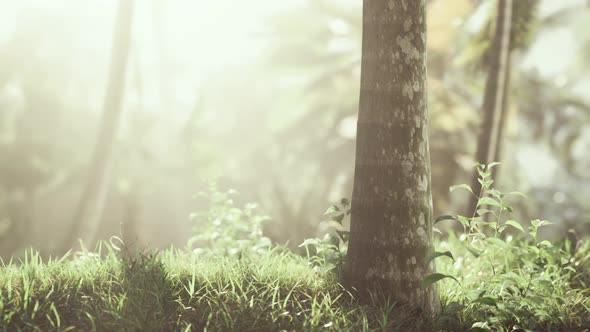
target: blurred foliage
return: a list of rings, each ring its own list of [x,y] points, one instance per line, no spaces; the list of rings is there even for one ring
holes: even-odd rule
[[[519,50],[525,52],[534,39],[535,34],[539,28],[538,13],[539,0],[521,0],[512,2],[510,48],[511,51]],[[490,64],[492,53],[490,50],[495,29],[495,20],[491,18],[496,18],[497,6],[488,2],[490,10],[488,17],[480,29],[471,39],[468,44],[461,52],[460,57],[456,60],[459,65],[471,67],[479,71],[485,72]]]
[[[235,207],[234,196],[238,193],[234,190],[220,192],[215,183],[209,183],[209,192],[202,192],[196,195],[201,197],[208,198],[209,207],[208,211],[195,212],[190,216],[195,223],[194,234],[189,240],[187,246],[200,256],[208,255],[219,256],[232,256],[237,257],[250,256],[266,252],[272,245],[270,239],[264,236],[262,226],[269,218],[268,216],[260,215],[255,212],[257,203],[248,203],[242,208]]]

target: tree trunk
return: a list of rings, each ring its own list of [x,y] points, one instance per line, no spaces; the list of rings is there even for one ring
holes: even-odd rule
[[[72,242],[67,244],[75,247],[79,234],[88,246],[94,243],[101,219],[106,198],[114,143],[118,130],[121,115],[125,84],[125,76],[127,70],[131,36],[133,5],[133,0],[120,0],[114,33],[112,56],[106,94],[103,106],[103,115],[90,168],[88,174],[87,183],[78,206],[70,233],[67,240]]]
[[[369,303],[372,294],[384,295],[395,301],[419,308],[430,313],[437,312],[438,300],[434,287],[422,289],[419,282],[433,270],[433,265],[426,267],[423,262],[426,255],[432,251],[432,200],[431,193],[427,114],[425,1],[405,0],[363,0],[363,34],[360,103],[358,120],[355,174],[351,215],[351,235],[347,265],[344,272],[344,285],[355,292],[360,302]]]
[[[484,164],[488,164],[492,162],[499,161],[499,157],[502,129],[506,115],[507,99],[507,89],[509,81],[510,41],[513,3],[512,0],[499,0],[497,11],[494,38],[491,47],[491,61],[485,89],[483,105],[483,120],[480,127],[480,134],[478,140],[477,150],[475,156],[475,162]],[[478,174],[476,170],[473,175],[471,187],[476,194],[480,193],[481,189],[481,185],[478,181]],[[475,211],[478,201],[478,197],[471,197],[465,214],[470,215]],[[495,174],[494,178],[497,178],[497,174]]]

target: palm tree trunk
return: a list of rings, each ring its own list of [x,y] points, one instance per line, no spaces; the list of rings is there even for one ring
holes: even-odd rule
[[[371,294],[382,295],[395,301],[420,308],[427,312],[438,311],[438,301],[434,286],[423,290],[419,285],[425,276],[432,272],[433,265],[424,266],[424,257],[432,251],[432,206],[427,114],[425,1],[389,0],[363,0],[363,34],[360,101],[357,135],[355,171],[351,216],[351,230],[347,265],[344,271],[344,284],[356,293],[361,302],[370,302]]]
[[[496,18],[495,33],[491,48],[492,52],[488,76],[486,83],[483,105],[483,115],[475,158],[476,162],[486,164],[497,161],[499,157],[502,128],[506,114],[505,110],[507,103],[507,89],[509,81],[510,41],[513,3],[512,0],[499,0]],[[473,192],[477,194],[481,192],[482,187],[478,180],[478,173],[474,172],[471,185]],[[478,198],[474,196],[470,198],[465,215],[470,215],[474,212],[477,206]]]

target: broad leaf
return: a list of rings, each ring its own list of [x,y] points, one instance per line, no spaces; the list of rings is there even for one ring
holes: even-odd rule
[[[489,243],[493,244],[502,248],[506,248],[506,242],[498,238],[494,237],[487,237],[489,238],[485,238],[485,241]]]
[[[507,220],[505,223],[505,225],[508,225],[513,227],[519,230],[524,233],[525,232],[524,229],[521,224],[513,220]]]
[[[438,257],[443,256],[445,256],[451,258],[453,261],[454,262],[455,260],[451,252],[450,251],[442,252],[436,252],[436,251],[431,254],[425,257],[425,263],[426,267],[430,262]]]
[[[449,215],[444,215],[437,217],[434,222],[434,224],[436,224],[441,221],[448,220],[457,220],[455,216]]]
[[[501,162],[493,162],[487,165],[487,169],[489,170],[496,166],[501,165]]]
[[[480,206],[489,205],[498,207],[502,208],[503,207],[498,201],[491,197],[483,197],[479,199],[477,204],[478,208]]]
[[[454,185],[449,188],[449,191],[452,192],[457,189],[463,189],[468,191],[472,193],[473,195],[473,191],[472,189],[469,185],[465,184],[462,184],[458,185]]]
[[[450,278],[456,281],[460,285],[459,281],[454,277],[450,275],[446,275],[441,273],[436,273],[426,276],[421,282],[421,288],[425,288],[436,282],[446,278]]]

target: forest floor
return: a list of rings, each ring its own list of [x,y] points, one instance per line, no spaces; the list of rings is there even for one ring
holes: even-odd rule
[[[450,276],[438,282],[442,309],[437,317],[426,319],[393,303],[360,305],[337,283],[337,275],[323,266],[311,266],[306,258],[279,247],[252,256],[207,258],[186,251],[171,249],[155,254],[147,254],[125,259],[109,245],[100,245],[95,252],[80,252],[74,255],[42,262],[37,253],[30,250],[22,261],[1,263],[0,272],[0,329],[7,331],[302,331],[316,330],[337,331],[502,331],[590,331],[590,303],[588,287],[590,280],[590,245],[583,243],[574,250],[569,246],[534,245],[540,250],[519,251],[523,246],[506,241],[502,248],[489,247],[484,260],[467,252],[459,239],[453,237],[438,244],[438,249],[454,253],[437,259],[437,271]]]

